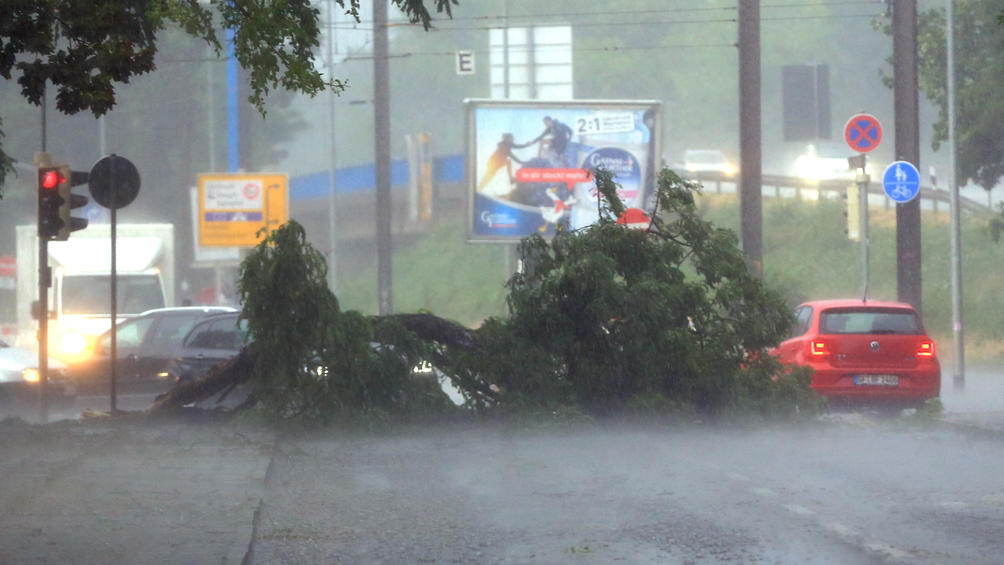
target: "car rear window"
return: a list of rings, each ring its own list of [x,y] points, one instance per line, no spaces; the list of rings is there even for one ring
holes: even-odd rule
[[[903,309],[853,308],[855,309],[832,309],[821,312],[820,332],[824,334],[887,334],[918,335],[923,333],[919,319],[914,311]]]
[[[227,317],[205,322],[194,328],[184,344],[185,347],[192,348],[217,349],[239,351],[244,344],[247,333],[247,321],[242,319],[239,325],[236,317]]]

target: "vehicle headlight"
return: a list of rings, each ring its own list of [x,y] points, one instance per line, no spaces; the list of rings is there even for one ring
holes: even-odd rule
[[[37,382],[40,380],[40,376],[39,371],[35,368],[25,368],[22,373],[24,381],[29,382]]]
[[[795,172],[798,177],[807,179],[818,180],[826,176],[824,165],[820,161],[808,157],[802,156],[795,160]]]
[[[62,336],[61,349],[64,354],[71,355],[79,355],[85,351],[86,351],[88,345],[87,340],[83,335],[75,332],[68,332]]]

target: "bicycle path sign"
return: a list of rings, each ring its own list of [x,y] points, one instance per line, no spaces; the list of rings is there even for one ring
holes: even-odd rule
[[[920,177],[918,169],[911,163],[904,161],[895,161],[887,167],[883,175],[883,187],[886,194],[889,198],[898,203],[906,203],[912,201],[920,192]]]
[[[867,153],[877,148],[881,141],[883,132],[881,124],[875,116],[865,113],[853,115],[845,124],[844,133],[846,142],[851,149],[860,153]]]

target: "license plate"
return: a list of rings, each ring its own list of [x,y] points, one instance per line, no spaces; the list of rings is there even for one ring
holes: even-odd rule
[[[854,385],[879,386],[898,386],[898,376],[894,375],[854,375]]]

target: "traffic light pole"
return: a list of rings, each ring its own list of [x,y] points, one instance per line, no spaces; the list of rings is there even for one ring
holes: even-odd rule
[[[48,395],[47,391],[48,379],[48,289],[51,284],[51,273],[48,263],[48,239],[39,236],[39,306],[38,310],[39,318],[39,360],[38,364],[39,380],[39,418],[41,423],[46,423],[48,418]]]
[[[42,424],[46,423],[48,419],[48,395],[47,391],[48,379],[48,289],[51,284],[51,271],[48,265],[48,238],[39,232],[38,267],[38,314],[39,326],[37,339],[39,344],[38,359],[39,387],[39,419]],[[42,125],[43,137],[42,153],[36,154],[35,161],[36,166],[50,166],[52,162],[51,156],[45,152],[45,127],[44,96],[43,99]],[[39,207],[39,216],[37,221],[41,222],[41,207]]]

